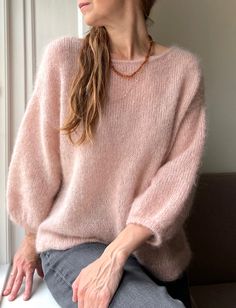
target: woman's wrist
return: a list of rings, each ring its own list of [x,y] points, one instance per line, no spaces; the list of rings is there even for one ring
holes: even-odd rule
[[[35,238],[36,237],[36,233],[33,232],[33,231],[26,229],[25,230],[25,236]]]
[[[36,238],[36,234],[32,233],[26,233],[24,237],[25,241],[30,242],[28,243],[33,243],[34,245]]]
[[[129,255],[131,254],[151,237],[153,234],[151,230],[141,225],[133,224],[129,224],[120,233],[106,248],[104,252],[108,252],[111,255],[118,255],[121,260],[125,260],[128,259]]]
[[[107,246],[104,251],[102,255],[103,257],[107,257],[112,260],[114,260],[122,267],[124,266],[126,262],[129,255],[126,252],[119,249],[117,249],[113,246]]]

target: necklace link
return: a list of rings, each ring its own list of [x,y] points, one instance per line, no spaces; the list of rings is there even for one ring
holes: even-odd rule
[[[144,61],[142,62],[140,66],[136,71],[129,75],[127,75],[118,71],[113,65],[111,62],[111,58],[110,61],[111,67],[114,72],[118,75],[125,78],[129,79],[131,78],[138,73],[147,62],[149,58],[151,50],[153,44],[153,40],[150,34],[148,35],[149,39],[150,42],[148,51],[146,56],[145,57]]]

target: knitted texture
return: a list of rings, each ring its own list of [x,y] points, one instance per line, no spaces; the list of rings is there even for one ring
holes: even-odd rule
[[[71,144],[67,136],[57,131],[62,125],[69,109],[68,102],[69,87],[73,76],[79,68],[77,59],[81,42],[81,38],[64,36],[53,40],[45,47],[42,59],[36,75],[33,92],[28,102],[15,142],[9,168],[7,186],[7,211],[12,222],[36,234],[36,249],[38,253],[50,249],[63,250],[84,242],[102,242],[108,244],[113,241],[126,225],[133,223],[145,226],[153,232],[152,236],[133,253],[141,263],[153,273],[157,278],[168,281],[176,279],[190,263],[192,252],[184,228],[184,223],[190,212],[193,192],[196,186],[201,165],[207,131],[203,73],[199,57],[185,48],[174,45],[160,55],[153,55],[138,73],[131,79],[122,78],[111,70],[111,77],[108,84],[108,97],[103,107],[101,121],[97,127],[94,136],[94,143],[83,144],[78,147]],[[145,58],[133,60],[112,59],[114,67],[128,75],[136,70]]]

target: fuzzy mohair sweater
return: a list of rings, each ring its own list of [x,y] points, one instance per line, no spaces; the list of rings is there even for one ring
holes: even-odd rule
[[[200,58],[194,53],[185,48],[175,44],[161,54],[151,56],[145,66],[131,79],[122,78],[112,71],[108,89],[108,97],[103,108],[101,122],[94,135],[94,141],[77,147],[71,143],[66,135],[58,132],[68,111],[68,100],[69,87],[73,76],[79,68],[77,58],[82,39],[77,37],[64,36],[55,39],[46,45],[36,76],[32,95],[28,102],[14,145],[9,168],[6,197],[8,214],[11,221],[36,234],[36,249],[38,253],[50,249],[63,250],[84,242],[102,242],[108,244],[112,242],[127,224],[135,223],[149,228],[154,234],[133,253],[140,262],[159,279],[169,281],[176,280],[189,264],[193,254],[184,228],[184,224],[192,206],[193,192],[196,187],[201,165],[207,132],[203,73]],[[136,70],[145,58],[132,60],[112,59],[114,67],[127,74]],[[72,140],[78,140],[76,135]]]

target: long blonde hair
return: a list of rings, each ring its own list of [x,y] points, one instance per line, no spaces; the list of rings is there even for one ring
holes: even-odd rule
[[[89,140],[92,140],[93,130],[99,117],[100,120],[102,106],[107,96],[106,87],[110,74],[110,43],[108,33],[104,26],[93,26],[87,35],[83,38],[81,47],[79,52],[78,59],[79,69],[72,81],[69,92],[69,111],[66,119],[63,125],[59,130],[65,132],[69,139],[74,144],[79,145]],[[149,21],[153,22],[149,15],[152,8],[156,0],[140,0],[141,8],[146,22]],[[77,129],[77,127],[82,124],[84,128],[80,137],[76,143],[72,140],[71,134]]]

